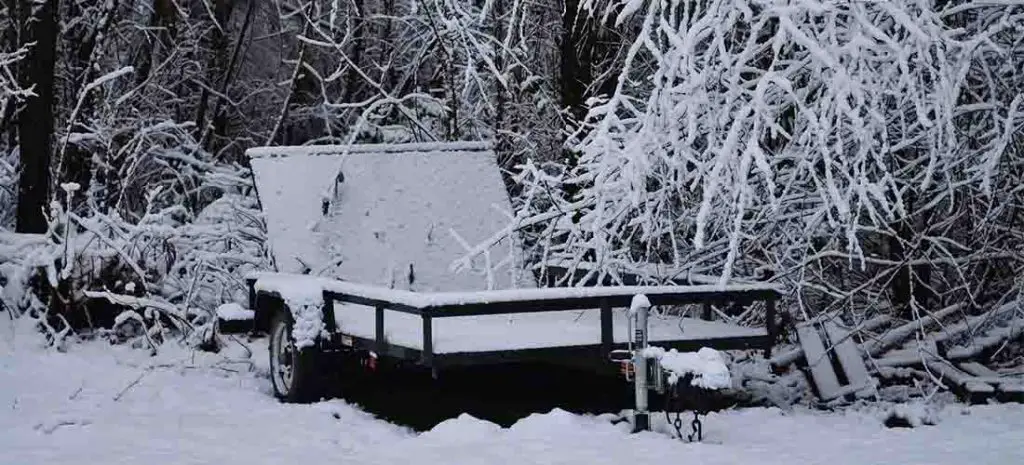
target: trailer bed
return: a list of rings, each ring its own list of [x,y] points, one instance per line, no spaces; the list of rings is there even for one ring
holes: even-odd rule
[[[617,286],[513,289],[461,292],[416,292],[314,277],[287,274],[265,273],[253,277],[252,292],[278,297],[290,308],[301,306],[321,309],[314,318],[324,320],[335,342],[430,366],[482,364],[498,361],[587,359],[601,363],[612,350],[625,348],[631,339],[627,309],[635,296],[642,295],[660,309],[673,309],[672,313],[655,311],[649,322],[649,342],[663,347],[692,350],[708,347],[722,350],[755,348],[769,350],[774,336],[774,326],[752,327],[680,316],[679,310],[691,305],[765,303],[768,322],[774,321],[774,303],[780,294],[776,286],[768,284],[665,286]]]

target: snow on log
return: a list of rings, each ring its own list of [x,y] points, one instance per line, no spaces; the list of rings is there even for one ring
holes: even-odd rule
[[[909,322],[890,331],[878,339],[869,341],[862,346],[863,351],[872,356],[876,357],[882,354],[885,350],[901,343],[911,336],[916,331],[921,330],[925,330],[933,326],[952,315],[964,307],[964,303],[958,303],[942,309],[932,314],[923,317],[917,320]]]

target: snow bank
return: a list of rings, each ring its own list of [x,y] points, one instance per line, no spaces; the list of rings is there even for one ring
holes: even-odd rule
[[[233,342],[219,354],[201,353],[167,343],[158,356],[97,341],[70,345],[68,354],[36,349],[40,336],[30,327],[19,328],[16,337],[24,340],[13,348],[11,326],[0,317],[0,464],[34,465],[215,463],[219,465],[351,463],[382,465],[488,465],[555,464],[622,465],[642,456],[644,462],[714,465],[752,464],[765,465],[819,464],[840,465],[885,464],[919,464],[942,465],[1024,463],[1024,450],[1020,446],[1020,425],[1024,423],[1024,404],[954,406],[936,412],[942,419],[936,426],[906,432],[885,428],[876,415],[858,412],[826,413],[797,408],[786,413],[778,409],[738,409],[709,414],[704,421],[705,443],[689,444],[658,433],[629,434],[628,426],[557,410],[529,417],[504,430],[466,415],[437,426],[433,431],[418,435],[380,420],[340,400],[304,405],[282,404],[271,397],[265,345],[251,346],[252,356]],[[655,431],[668,429],[663,414],[652,415]],[[262,374],[247,373],[247,361],[257,364]],[[791,440],[779,440],[782,431]]]
[[[476,418],[468,414],[464,413],[456,418],[444,421],[421,435],[421,439],[450,443],[461,443],[478,441],[502,432],[502,427],[494,423]]]
[[[680,378],[688,374],[693,374],[691,385],[711,390],[725,389],[731,387],[731,377],[727,366],[720,352],[706,347],[702,348],[697,353],[687,352],[677,352],[674,348],[666,352],[663,348],[651,346],[644,350],[643,356],[659,360],[660,364],[669,374],[669,383],[675,385]]]

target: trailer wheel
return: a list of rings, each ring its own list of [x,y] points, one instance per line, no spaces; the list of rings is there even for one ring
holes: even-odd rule
[[[270,372],[275,396],[285,402],[300,403],[314,402],[320,400],[324,388],[321,376],[323,368],[319,362],[321,358],[319,349],[312,347],[300,349],[296,348],[292,333],[291,316],[286,309],[275,313],[270,328]]]

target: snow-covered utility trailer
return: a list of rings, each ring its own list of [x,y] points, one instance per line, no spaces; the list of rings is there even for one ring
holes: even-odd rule
[[[255,332],[269,333],[272,377],[276,396],[292,402],[318,399],[327,353],[412,363],[434,370],[463,365],[542,361],[615,370],[608,357],[635,339],[626,312],[635,295],[645,295],[653,306],[766,304],[768,327],[754,328],[698,318],[652,315],[646,340],[665,349],[696,350],[701,348],[770,350],[774,337],[774,304],[780,293],[774,285],[751,283],[728,285],[614,286],[539,288],[532,274],[523,272],[522,253],[513,235],[497,234],[511,224],[511,205],[493,153],[487,144],[462,142],[425,144],[273,147],[251,149],[248,153],[268,232],[269,246],[277,271],[252,276],[249,282]],[[473,260],[461,260],[474,250]]]

